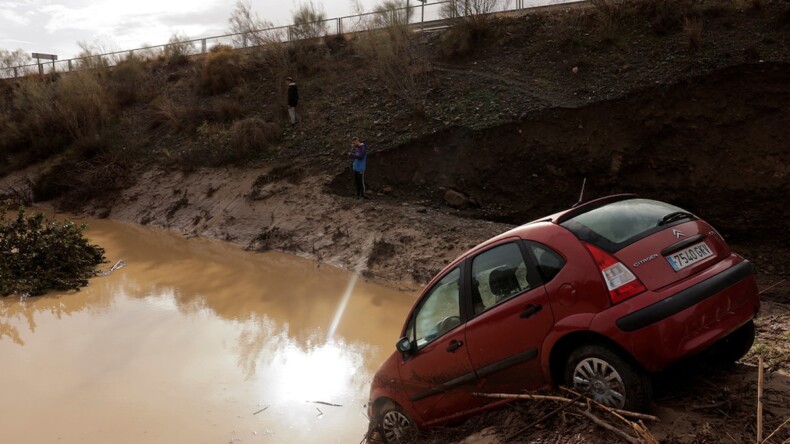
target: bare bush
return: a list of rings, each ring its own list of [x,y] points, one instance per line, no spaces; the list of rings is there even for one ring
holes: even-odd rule
[[[461,24],[478,31],[486,29],[489,25],[489,14],[494,11],[496,4],[496,0],[450,0],[443,4],[440,13],[442,17],[456,23],[455,25]]]
[[[326,13],[311,1],[299,5],[292,15],[292,26],[289,28],[291,40],[307,40],[316,39],[327,34],[326,23]]]
[[[3,74],[3,76],[12,77],[16,74],[23,74],[18,71],[15,73],[13,68],[32,63],[31,57],[22,49],[18,49],[11,51],[0,48],[0,70]]]
[[[407,8],[407,4],[405,0],[385,0],[374,7],[374,23],[380,27],[384,27],[408,25],[414,13],[414,8]]]
[[[195,53],[194,42],[190,41],[186,35],[179,33],[175,33],[170,38],[168,43],[163,50],[163,54],[165,58],[169,63],[178,65],[186,63],[190,54]]]
[[[200,80],[200,88],[202,92],[209,94],[216,94],[228,91],[237,85],[241,77],[242,71],[240,64],[240,56],[234,49],[228,46],[215,46],[206,57],[201,73]]]
[[[407,26],[401,25],[380,29],[373,29],[359,36],[354,42],[355,48],[369,63],[370,68],[376,76],[387,88],[390,94],[403,100],[413,111],[420,112],[424,111],[426,77],[429,70],[429,63],[427,57],[413,41],[414,35]]]
[[[77,67],[83,69],[106,69],[109,65],[109,61],[103,56],[104,52],[103,48],[96,44],[90,44],[84,41],[79,41],[78,44],[80,51],[77,57]]]
[[[238,0],[229,18],[230,30],[234,35],[233,40],[235,47],[247,47],[248,45],[259,46],[268,43],[267,34],[263,30],[273,27],[272,23],[261,19],[257,14],[253,12],[250,2],[246,0]]]
[[[143,64],[139,57],[135,55],[129,55],[126,59],[117,64],[110,72],[110,87],[119,105],[126,106],[133,104],[138,100],[140,91],[142,91],[142,81],[145,75]]]
[[[230,145],[233,155],[237,160],[246,157],[255,152],[258,152],[269,148],[270,144],[278,141],[282,134],[279,126],[275,124],[267,122],[258,118],[248,118],[235,122],[230,129]]]

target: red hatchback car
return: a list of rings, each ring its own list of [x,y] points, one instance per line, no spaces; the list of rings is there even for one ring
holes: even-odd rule
[[[754,340],[754,318],[760,306],[752,264],[731,251],[719,233],[702,219],[673,205],[632,195],[616,195],[592,201],[516,228],[478,245],[451,263],[431,281],[412,308],[394,352],[374,376],[368,407],[372,424],[386,442],[395,442],[417,429],[454,421],[504,402],[476,396],[473,392],[513,392],[561,384],[571,386],[608,405],[632,410],[644,408],[652,395],[650,374],[704,350],[715,348],[717,357],[731,362],[745,355]]]

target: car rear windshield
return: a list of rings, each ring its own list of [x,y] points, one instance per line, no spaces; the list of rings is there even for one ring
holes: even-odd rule
[[[577,215],[559,224],[571,231],[581,240],[595,245],[609,252],[613,253],[638,240],[663,229],[668,225],[661,225],[665,217],[674,213],[680,213],[689,214],[680,208],[666,203],[647,199],[629,199],[608,204]]]

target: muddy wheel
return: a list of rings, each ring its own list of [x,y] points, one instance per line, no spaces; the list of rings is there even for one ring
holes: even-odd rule
[[[746,355],[753,345],[755,337],[755,327],[753,321],[750,321],[713,346],[709,352],[709,356],[714,363],[720,365],[726,365],[734,363]]]
[[[650,401],[651,393],[651,380],[644,372],[610,349],[599,345],[588,345],[576,349],[569,355],[565,369],[565,382],[575,390],[588,396],[599,403],[612,407],[629,410],[639,410],[645,408]]]
[[[382,406],[378,416],[378,430],[380,437],[384,443],[390,444],[395,443],[405,443],[412,442],[416,435],[416,429],[412,421],[402,408],[393,402],[389,401]]]

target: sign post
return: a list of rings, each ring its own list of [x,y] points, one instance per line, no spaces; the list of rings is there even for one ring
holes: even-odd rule
[[[57,55],[51,54],[36,53],[32,53],[32,58],[36,58],[39,69],[39,74],[43,76],[43,65],[41,64],[41,60],[52,60],[53,73],[55,70],[55,62],[57,59]]]

